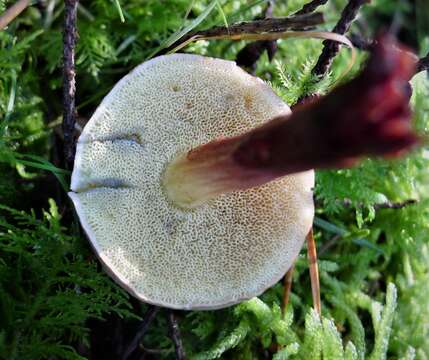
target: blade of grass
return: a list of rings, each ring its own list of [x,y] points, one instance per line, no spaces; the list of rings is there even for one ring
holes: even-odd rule
[[[185,14],[183,21],[186,21],[189,15],[192,10],[193,7],[195,3],[195,0],[192,0]]]
[[[315,216],[314,219],[314,225],[326,231],[333,233],[337,235],[344,236],[348,234],[349,233],[345,230],[327,221]]]
[[[118,11],[121,22],[124,23],[125,21],[125,20],[122,10],[119,0],[114,0],[114,3],[117,10]]]
[[[198,17],[193,20],[185,27],[177,31],[161,43],[161,45],[154,49],[146,59],[147,60],[154,56],[163,49],[167,48],[183,37],[185,35],[199,25],[212,11],[217,4],[217,0],[213,0],[207,7]]]
[[[130,35],[120,44],[115,52],[115,57],[116,57],[130,45],[137,39],[137,35]]]
[[[314,225],[326,231],[340,236],[344,238],[349,236],[351,234],[346,230],[341,228],[336,225],[329,222],[318,217],[314,217]],[[385,252],[381,249],[368,240],[363,238],[352,238],[351,240],[353,244],[363,247],[369,248],[381,254]]]
[[[15,70],[13,69],[11,72],[11,88],[8,102],[5,116],[4,121],[6,123],[9,119],[14,107],[16,94],[17,79],[17,75]]]
[[[220,14],[225,27],[228,28],[228,22],[225,14],[219,1],[220,0],[217,0],[216,3],[216,5]]]
[[[54,167],[56,166],[44,164],[28,160],[18,159],[16,159],[16,162],[23,165],[39,169],[52,172],[53,173],[59,173],[64,174],[65,172],[65,170]]]
[[[228,17],[229,23],[237,22],[235,21],[244,15],[242,14],[244,14],[255,6],[256,6],[262,3],[266,3],[266,0],[256,0],[248,5],[241,7],[234,12],[230,15]],[[211,21],[207,24],[207,28],[209,29],[215,26],[219,23],[217,19]]]
[[[34,168],[51,172],[57,179],[65,192],[68,192],[69,187],[65,177],[65,175],[67,171],[56,167],[49,162],[47,160],[45,164],[25,160],[17,159],[16,158],[16,163],[19,164],[30,167]]]

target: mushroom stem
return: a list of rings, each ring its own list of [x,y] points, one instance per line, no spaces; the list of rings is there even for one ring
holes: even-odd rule
[[[169,198],[177,205],[184,208],[193,208],[223,193],[259,186],[283,176],[312,169],[348,167],[352,165],[365,156],[397,156],[418,142],[417,136],[412,132],[410,123],[411,113],[408,103],[410,94],[408,81],[414,73],[416,58],[398,44],[390,37],[384,36],[379,40],[365,69],[358,77],[336,89],[326,96],[309,103],[297,107],[293,114],[278,117],[247,133],[234,137],[212,141],[177,157],[167,168],[163,180],[165,190]]]

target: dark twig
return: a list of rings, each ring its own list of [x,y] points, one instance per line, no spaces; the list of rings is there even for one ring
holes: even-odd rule
[[[399,202],[394,202],[388,201],[380,203],[373,204],[372,206],[375,210],[386,209],[401,209],[405,207],[413,205],[418,203],[418,200],[414,199],[406,199],[406,200]],[[356,208],[362,208],[366,206],[362,204],[358,204],[354,205],[350,199],[343,199],[341,200],[339,199],[335,202],[347,208],[351,207]],[[323,207],[323,205],[320,201],[316,199],[315,203],[317,207]]]
[[[350,35],[350,39],[353,45],[357,48],[361,50],[368,51],[377,43],[377,42],[378,41],[365,38],[360,35],[354,33]],[[416,73],[429,70],[429,53],[424,57],[420,58],[417,64],[416,69]]]
[[[76,28],[76,16],[78,0],[65,0],[65,10],[63,41],[63,123],[62,125],[64,137],[64,151],[65,161],[69,169],[72,165],[74,157],[74,139],[75,117],[76,110],[75,107],[75,94],[76,90],[75,81],[75,53],[76,37],[77,33]]]
[[[392,202],[388,201],[381,203],[377,203],[373,205],[373,206],[375,210],[384,209],[401,209],[410,205],[413,205],[417,203],[417,199],[409,199],[399,202]],[[346,207],[352,206],[352,202],[348,199],[343,199],[342,204]],[[358,205],[358,207],[363,207],[363,205]]]
[[[323,13],[314,13],[310,14],[279,18],[269,18],[247,22],[243,22],[231,25],[227,28],[223,26],[214,28],[196,33],[198,35],[205,37],[212,37],[228,35],[232,37],[238,35],[248,33],[260,34],[260,33],[283,32],[295,28],[299,28],[301,29],[317,25],[323,23]]]
[[[327,72],[334,58],[338,52],[341,45],[337,42],[329,40],[324,40],[324,47],[320,56],[315,66],[312,71],[314,75],[320,76],[324,76]],[[335,33],[343,35],[348,31],[358,12],[358,11],[362,5],[368,2],[368,0],[350,0],[342,12],[341,16],[338,22],[332,31]]]
[[[143,337],[147,331],[151,323],[154,319],[156,315],[160,308],[156,306],[151,306],[145,315],[141,323],[138,328],[134,337],[128,345],[125,350],[122,356],[122,360],[127,360],[132,353],[137,349]]]
[[[295,13],[295,15],[300,15],[310,13],[314,11],[318,7],[327,3],[328,0],[313,0],[303,6],[300,10]]]
[[[355,33],[350,34],[350,39],[353,45],[360,50],[369,51],[377,42],[375,39],[373,40],[362,37],[362,36]],[[419,59],[416,68],[416,73],[429,70],[429,52],[427,55]]]
[[[413,205],[417,203],[417,200],[413,199],[409,199],[401,202],[389,202],[379,203],[374,205],[374,209],[378,210],[379,209],[401,209],[410,205]]]
[[[253,73],[255,72],[257,62],[262,55],[264,51],[267,51],[268,57],[270,62],[272,60],[277,50],[277,40],[261,40],[247,44],[244,48],[239,51],[236,57],[236,61],[237,65],[242,67],[247,68]],[[272,16],[274,4],[274,0],[270,0],[267,5],[266,9],[265,9],[263,18],[271,18]]]
[[[322,245],[318,253],[319,255],[319,257],[325,253],[329,249],[341,238],[341,235],[335,235],[327,242]]]
[[[279,18],[272,18],[239,23],[230,25],[228,27],[222,26],[216,27],[206,30],[188,33],[170,46],[161,52],[164,53],[174,49],[181,44],[194,37],[205,37],[218,38],[239,36],[245,34],[258,34],[265,33],[282,32],[293,29],[303,29],[323,23],[323,13],[311,13],[313,14],[308,14]]]
[[[417,65],[417,72],[428,71],[429,71],[429,52],[426,56],[420,59]]]
[[[372,40],[365,38],[362,36],[355,33],[351,33],[353,34],[350,34],[350,39],[354,47],[356,47],[358,49],[367,51],[370,50],[375,43],[375,40]]]
[[[173,310],[169,310],[171,311],[168,311],[168,318],[170,330],[170,335],[175,347],[176,359],[179,360],[185,360],[186,358],[181,339],[180,331],[176,316]]]

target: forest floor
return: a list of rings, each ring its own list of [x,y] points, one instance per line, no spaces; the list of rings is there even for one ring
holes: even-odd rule
[[[145,60],[165,52],[191,33],[219,26],[233,29],[232,24],[270,16],[283,17],[297,13],[323,13],[324,23],[308,26],[313,30],[344,33],[352,39],[357,55],[351,70],[347,72],[351,59],[350,49],[329,45],[322,56],[322,40],[296,38],[265,42],[245,48],[247,42],[227,39],[195,41],[179,51],[233,60],[269,83],[280,97],[290,106],[324,94],[359,74],[368,56],[369,40],[388,28],[420,58],[418,71],[411,81],[412,91],[413,127],[424,138],[429,130],[429,82],[428,78],[429,14],[424,1],[375,0],[371,2],[350,0],[311,1],[308,6],[302,0],[272,1],[270,8],[267,1],[179,0],[120,1],[92,0],[77,4],[77,37],[73,40],[73,0],[33,1],[0,32],[0,359],[10,360],[65,359],[261,359],[429,359],[429,158],[426,143],[400,159],[369,159],[350,169],[317,171],[315,193],[316,213],[314,228],[320,275],[321,316],[313,308],[311,287],[305,248],[296,260],[289,303],[283,310],[284,285],[281,281],[258,297],[226,309],[211,311],[172,311],[143,304],[130,296],[105,274],[88,244],[67,195],[76,138],[103,98],[122,77]],[[0,15],[13,5],[14,1],[0,0]],[[75,81],[71,49],[75,39]]]

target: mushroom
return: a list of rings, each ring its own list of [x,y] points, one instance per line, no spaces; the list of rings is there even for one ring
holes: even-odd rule
[[[366,115],[361,102],[368,101],[364,94],[350,106],[357,114],[350,114],[346,91],[355,91],[350,83],[335,90],[333,94],[302,107],[292,114],[289,108],[263,81],[244,72],[234,62],[188,54],[173,54],[155,58],[140,65],[120,81],[104,99],[84,129],[78,140],[70,194],[82,225],[101,262],[115,280],[137,298],[149,303],[177,309],[213,309],[225,307],[260,294],[279,280],[293,263],[312,224],[314,209],[313,200],[314,168],[338,166],[355,162],[357,157],[368,154],[391,154],[415,144],[416,139],[404,122],[409,116],[404,93],[389,88],[389,100],[379,114]],[[357,93],[365,93],[365,86],[387,87],[389,83],[403,81],[412,70],[411,61],[402,61],[402,71],[387,69],[383,79],[376,79],[368,85],[358,79],[353,80],[361,86]],[[389,65],[397,59],[385,47],[374,55],[378,67],[382,61]],[[325,118],[342,116],[346,123],[331,118],[324,127]],[[369,139],[360,138],[359,133],[367,135],[369,130],[374,136]],[[338,154],[333,141],[340,140]],[[373,66],[370,60],[365,78]]]

